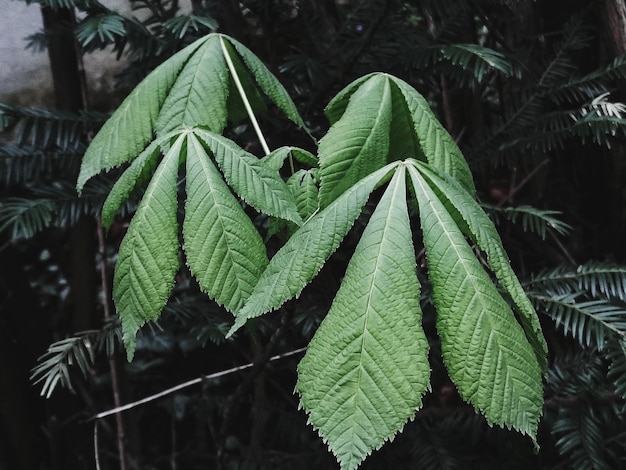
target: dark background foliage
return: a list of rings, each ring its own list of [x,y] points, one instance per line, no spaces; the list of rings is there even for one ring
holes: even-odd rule
[[[192,0],[192,13],[180,15],[177,0],[129,0],[137,16],[123,17],[95,0],[40,0],[44,29],[29,37],[30,45],[47,50],[54,78],[56,110],[0,106],[0,334],[0,468],[45,469],[120,468],[127,469],[336,468],[336,462],[309,425],[294,393],[298,353],[270,362],[268,357],[305,347],[328,308],[346,267],[348,249],[358,242],[358,225],[313,283],[280,314],[267,315],[231,340],[223,340],[232,318],[201,294],[187,271],[179,272],[175,292],[158,323],[142,329],[134,363],[126,363],[120,350],[118,323],[109,303],[110,276],[120,241],[134,207],[130,202],[106,235],[96,219],[116,172],[93,179],[80,200],[74,189],[80,159],[90,139],[113,108],[94,109],[80,67],[82,54],[109,46],[111,60],[124,59],[126,66],[117,78],[120,96],[127,94],[152,68],[192,41],[213,30],[232,35],[259,55],[287,87],[317,138],[329,128],[322,109],[340,88],[364,73],[384,70],[408,81],[425,95],[470,162],[481,202],[496,221],[513,264],[541,318],[550,349],[550,367],[545,379],[545,410],[539,433],[540,453],[534,453],[528,438],[490,426],[459,398],[440,361],[427,283],[423,292],[424,326],[431,339],[432,388],[423,408],[397,438],[367,459],[362,468],[487,469],[626,468],[624,401],[626,394],[626,184],[626,120],[625,4],[619,0],[410,0]],[[98,412],[154,394],[181,382],[251,362],[252,368],[201,382],[117,415],[97,420],[97,449],[94,453],[94,417]],[[308,140],[270,108],[260,119],[271,149],[285,144],[311,146]],[[254,153],[262,154],[251,129],[244,124],[229,130],[229,136]],[[282,242],[277,237],[269,239],[270,251]],[[258,219],[259,230],[267,232],[267,220]]]

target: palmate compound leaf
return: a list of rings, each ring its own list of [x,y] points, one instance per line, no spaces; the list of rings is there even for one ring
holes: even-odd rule
[[[439,122],[425,99],[413,88],[405,82],[389,74],[373,73],[351,83],[332,100],[325,110],[332,125],[325,137],[320,140],[319,153],[321,186],[320,191],[320,203],[323,208],[345,190],[365,175],[391,161],[412,157],[427,162],[434,167],[451,175],[470,193],[474,194],[475,190],[470,170],[458,147],[452,138]]]
[[[178,169],[185,139],[184,133],[178,137],[157,168],[148,186],[119,249],[119,255],[114,274],[113,293],[115,304],[122,322],[123,339],[129,361],[134,355],[136,333],[146,321],[157,318],[169,297],[180,264],[178,254],[179,250],[177,214],[177,187]]]
[[[282,85],[260,61],[247,48],[225,35],[214,33],[203,37],[171,57],[147,76],[129,95],[97,134],[83,157],[77,187],[79,193],[88,180],[100,172],[116,167],[137,157],[153,139],[155,134],[160,137],[171,131],[196,126],[204,126],[216,133],[222,132],[229,117],[228,97],[233,71],[228,65],[224,53],[240,55],[247,68],[240,67],[233,70],[244,83],[256,82],[265,95],[295,123],[305,129],[305,125],[294,104]],[[247,96],[245,100],[253,105],[262,103]],[[231,43],[233,47],[222,47],[222,43]],[[252,77],[245,76],[241,73],[249,73]],[[251,93],[249,86],[247,92]]]
[[[367,225],[347,269],[344,279],[330,310],[308,347],[307,352],[298,367],[298,389],[303,407],[310,415],[310,421],[327,443],[340,462],[342,469],[355,469],[366,456],[400,431],[421,405],[421,397],[429,386],[428,343],[421,325],[420,292],[406,201],[405,166],[397,166],[394,176]]]
[[[287,301],[297,296],[319,271],[330,256],[337,248],[360,213],[370,194],[388,175],[399,163],[393,162],[365,177],[327,207],[301,226],[271,260],[244,306],[236,315],[236,321],[226,337],[231,336],[251,318],[255,318],[278,308]]]
[[[483,413],[488,422],[515,429],[535,439],[543,404],[540,364],[522,329],[509,306],[500,294],[474,254],[457,224],[426,179],[415,166],[408,166],[418,203],[429,272],[437,315],[437,327],[441,340],[442,354],[451,379],[456,385],[461,397]]]
[[[268,262],[265,247],[259,234],[239,203],[223,180],[221,175],[210,159],[203,145],[194,134],[189,133],[187,144],[187,173],[186,184],[187,196],[183,228],[184,246],[188,264],[193,275],[197,278],[201,288],[219,303],[232,312],[237,311],[249,295]]]
[[[444,206],[462,232],[486,254],[489,266],[514,305],[527,339],[532,346],[539,364],[544,372],[547,366],[547,345],[536,313],[534,308],[512,268],[497,231],[493,223],[482,209],[478,203],[461,185],[448,175],[424,163],[415,160],[414,164],[428,181]]]

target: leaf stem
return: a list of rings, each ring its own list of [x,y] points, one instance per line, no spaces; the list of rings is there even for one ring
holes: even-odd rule
[[[220,42],[223,53],[229,69],[231,73],[238,91],[240,95],[258,138],[266,155],[270,153],[270,150],[266,141],[262,133],[259,125],[246,94],[226,46],[223,37],[220,37]]]

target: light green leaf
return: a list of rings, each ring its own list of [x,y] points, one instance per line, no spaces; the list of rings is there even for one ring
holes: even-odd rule
[[[468,166],[462,154],[457,145],[449,134],[438,121],[425,98],[412,87],[398,77],[388,76],[402,93],[412,117],[416,134],[423,154],[431,165],[450,175],[459,182],[470,194],[475,195],[475,189],[472,176]],[[415,158],[420,158],[416,154]]]
[[[158,135],[180,128],[199,126],[207,126],[210,130],[220,133],[226,125],[227,117],[226,104],[228,89],[228,70],[222,53],[219,36],[212,34],[203,43],[190,57],[179,74],[164,103],[155,126]]]
[[[447,175],[421,162],[414,162],[421,173],[430,183],[445,207],[447,212],[452,215],[457,225],[487,256],[489,266],[514,304],[519,315],[519,320],[534,351],[538,361],[543,371],[547,366],[547,345],[536,313],[517,277],[511,267],[510,262],[502,244],[499,235],[492,222],[479,205],[456,181]]]
[[[155,168],[161,150],[159,141],[153,141],[130,165],[119,178],[114,185],[108,195],[103,205],[101,213],[102,225],[108,229],[111,225],[115,216],[121,207],[128,199],[131,193],[144,182],[146,181]]]
[[[291,98],[283,86],[262,62],[247,48],[242,44],[232,38],[222,35],[222,38],[227,42],[233,45],[259,86],[270,100],[280,109],[282,110],[289,119],[301,128],[306,129],[306,125],[299,114],[295,105]]]
[[[421,397],[429,385],[428,343],[421,326],[420,297],[411,232],[406,203],[405,168],[399,165],[390,184],[378,205],[367,226],[346,271],[345,277],[329,312],[319,328],[298,368],[299,375],[297,387],[303,408],[310,414],[310,421],[326,441],[344,469],[355,469],[366,456],[396,434],[421,406]]]
[[[371,73],[358,78],[353,81],[337,94],[335,96],[326,107],[324,111],[331,125],[333,125],[341,118],[347,107],[351,97],[358,88],[365,82],[378,73]]]
[[[115,269],[113,285],[113,294],[116,307],[122,322],[123,338],[129,361],[134,356],[136,331],[148,320],[152,320],[158,317],[168,298],[174,283],[174,277],[180,265],[178,255],[179,248],[177,216],[177,198],[176,189],[179,161],[182,152],[185,135],[180,135],[157,168],[149,185],[129,226],[128,231],[119,249],[119,256]]]
[[[189,133],[187,144],[187,178],[186,183],[187,197],[183,227],[184,247],[188,264],[193,275],[197,278],[202,289],[218,302],[232,312],[238,310],[249,296],[261,273],[268,263],[265,247],[261,237],[244,211],[241,205],[232,194],[218,170],[211,161],[202,144],[195,135]]]
[[[450,376],[456,385],[462,398],[484,413],[488,422],[515,429],[536,439],[537,428],[543,405],[541,369],[536,356],[515,316],[477,260],[457,224],[426,180],[413,166],[408,166],[419,205],[420,217],[428,262],[429,277],[432,283],[434,301],[437,312],[437,327],[441,340],[442,354]]]
[[[310,170],[299,170],[290,177],[287,181],[287,185],[294,196],[299,213],[303,220],[307,220],[311,216],[317,211],[319,206],[318,199],[318,168]]]
[[[321,182],[320,193],[320,207],[325,207],[355,183],[367,175],[385,165],[388,156],[392,98],[389,80],[381,75],[374,75],[354,92],[346,109],[342,116],[321,140],[319,146],[320,178]]]
[[[129,95],[96,135],[87,150],[83,158],[77,184],[77,190],[81,192],[85,184],[89,179],[102,171],[111,169],[135,158],[153,138],[155,124],[162,106],[181,69],[192,54],[202,45],[206,37],[195,42],[173,56],[150,73]]]
[[[398,163],[394,162],[369,175],[352,187],[325,209],[317,214],[301,227],[294,234],[272,259],[260,278],[251,295],[244,306],[236,315],[236,321],[227,336],[234,334],[248,319],[257,317],[278,308],[288,300],[299,295],[304,288],[316,275],[330,256],[336,249],[360,213],[370,194]]]
[[[255,156],[247,152],[230,140],[212,132],[196,128],[192,132],[211,149],[217,163],[222,171],[227,182],[244,201],[258,210],[266,214],[292,221],[298,225],[302,225],[302,219],[298,213],[294,198],[277,172],[272,170],[265,165]]]

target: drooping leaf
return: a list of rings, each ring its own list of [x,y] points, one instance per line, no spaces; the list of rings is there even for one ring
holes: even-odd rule
[[[119,249],[119,256],[115,269],[113,285],[113,294],[116,307],[122,322],[123,339],[129,361],[134,355],[136,333],[146,321],[156,319],[159,315],[169,296],[174,283],[174,278],[180,264],[178,254],[179,248],[178,235],[176,186],[179,162],[185,139],[184,133],[175,142],[166,154],[156,170],[148,186]]]
[[[195,135],[189,133],[187,143],[187,197],[183,227],[184,247],[188,264],[193,275],[197,278],[201,288],[219,303],[232,312],[238,310],[249,295],[268,262],[264,244],[260,236],[240,204],[232,194],[218,170],[211,161],[204,147]]]
[[[162,106],[179,73],[189,58],[197,49],[201,47],[206,37],[188,46],[159,66],[144,79],[128,96],[96,135],[87,150],[83,158],[77,184],[77,190],[81,192],[87,180],[104,170],[108,170],[129,161],[139,155],[154,136],[155,125]]]
[[[413,120],[415,130],[422,153],[432,166],[450,175],[455,179],[471,194],[475,193],[474,182],[468,166],[460,150],[450,135],[438,121],[425,98],[412,87],[397,77],[389,76],[390,79],[403,95]]]
[[[161,150],[160,146],[161,142],[156,139],[133,161],[116,182],[109,193],[103,205],[101,213],[102,225],[108,229],[111,225],[115,216],[134,190],[149,177],[156,167],[158,157]]]
[[[450,376],[456,385],[462,398],[481,411],[489,422],[517,430],[535,439],[543,404],[541,369],[536,356],[514,314],[480,264],[455,221],[428,182],[414,166],[408,166],[418,202],[425,246],[428,259],[428,272],[432,284],[434,301],[437,312],[437,327],[441,340],[442,355]]]
[[[333,125],[341,118],[347,107],[351,97],[358,89],[360,85],[368,80],[377,73],[371,73],[358,78],[352,82],[339,92],[335,96],[329,103],[324,110],[325,113],[331,125]]]
[[[226,42],[232,44],[240,56],[256,82],[266,95],[278,108],[282,110],[289,119],[301,128],[306,129],[306,125],[299,114],[295,105],[291,98],[283,86],[269,70],[262,61],[241,43],[225,35],[219,36]]]
[[[311,216],[319,209],[318,186],[318,169],[312,169],[310,170],[299,170],[290,177],[286,183],[294,197],[298,211],[303,220],[307,220]]]
[[[552,229],[560,235],[566,235],[572,230],[571,226],[555,216],[562,215],[560,211],[541,209],[535,207],[524,205],[513,207],[501,207],[485,204],[480,204],[485,208],[495,217],[496,224],[498,223],[499,215],[502,215],[512,222],[521,224],[523,230],[534,233],[545,239],[548,228]]]
[[[211,130],[220,133],[226,125],[227,117],[226,103],[228,88],[228,69],[222,54],[219,36],[211,34],[203,43],[190,57],[178,75],[164,102],[155,126],[158,135],[183,127],[206,126]]]
[[[354,92],[343,115],[329,130],[319,143],[320,181],[321,179],[320,200],[321,207],[325,207],[355,183],[372,172],[385,165],[388,156],[392,98],[389,80],[381,75],[374,75]]]
[[[583,346],[594,346],[599,350],[603,350],[607,342],[614,338],[626,338],[626,310],[623,305],[612,304],[610,300],[604,299],[591,300],[585,301],[580,298],[580,292],[573,292],[566,294],[537,293],[530,291],[529,295],[539,309],[543,310],[553,319],[555,323],[566,335],[570,335]]]
[[[31,198],[11,197],[0,201],[0,233],[5,231],[9,234],[11,238],[30,238],[40,231],[52,224],[55,212],[55,206],[53,201],[49,199]]]
[[[244,306],[236,315],[236,320],[228,335],[234,334],[248,319],[257,317],[278,308],[289,299],[297,296],[319,271],[330,256],[336,249],[360,213],[370,194],[376,187],[399,163],[394,162],[367,176],[347,191],[326,208],[311,218],[308,222],[301,226],[271,260]]]
[[[517,277],[511,267],[510,262],[493,223],[484,212],[474,198],[462,188],[460,184],[449,176],[422,162],[415,162],[421,173],[430,183],[449,214],[453,217],[457,226],[487,255],[488,264],[515,306],[519,316],[519,320],[534,351],[537,359],[543,370],[547,367],[547,346],[535,311]]]
[[[255,156],[247,152],[230,140],[222,136],[203,129],[195,128],[193,132],[213,153],[216,161],[222,171],[227,182],[245,202],[265,214],[285,219],[301,225],[302,221],[292,195],[278,173],[272,170],[265,165]]]
[[[626,339],[622,338],[614,339],[608,343],[608,353],[607,355],[611,362],[607,376],[615,383],[615,390],[621,397],[626,399]]]
[[[406,200],[405,169],[399,165],[390,184],[366,227],[347,269],[344,280],[329,312],[319,328],[298,368],[298,389],[303,407],[310,415],[310,421],[318,430],[340,462],[342,469],[355,469],[366,456],[396,434],[421,406],[421,397],[429,385],[428,343],[421,326],[420,294]]]

